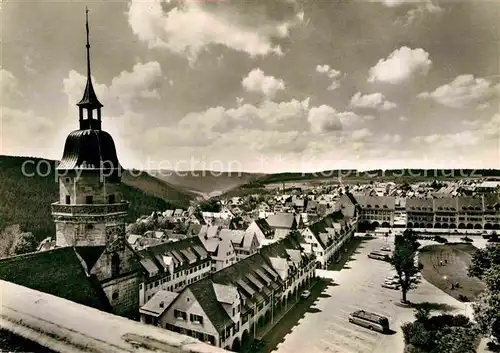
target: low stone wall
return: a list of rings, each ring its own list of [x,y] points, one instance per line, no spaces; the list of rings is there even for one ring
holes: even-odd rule
[[[192,338],[157,327],[144,324],[78,304],[64,299],[4,281],[0,281],[0,328],[21,337],[57,352],[115,353],[132,352],[180,353],[184,352],[201,353],[222,353],[227,351]]]

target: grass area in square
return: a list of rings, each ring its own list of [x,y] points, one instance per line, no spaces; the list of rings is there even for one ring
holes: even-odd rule
[[[422,275],[429,282],[458,300],[467,302],[472,301],[485,289],[485,284],[477,278],[472,278],[467,275],[467,271],[472,259],[472,254],[478,249],[470,244],[447,244],[445,245],[428,245],[421,249],[419,255],[419,261],[423,264]],[[451,289],[452,284],[459,284],[458,288]]]

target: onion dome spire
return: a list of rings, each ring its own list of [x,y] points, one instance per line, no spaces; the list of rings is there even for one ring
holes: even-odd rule
[[[88,10],[86,7],[86,44],[87,66],[87,81],[83,96],[81,100],[77,105],[79,106],[79,111],[80,129],[90,129],[101,130],[101,109],[103,106],[99,101],[93,88],[91,76],[90,53],[89,33],[88,14]],[[93,116],[93,110],[97,110],[97,120]],[[83,110],[87,110],[87,115],[84,117]]]

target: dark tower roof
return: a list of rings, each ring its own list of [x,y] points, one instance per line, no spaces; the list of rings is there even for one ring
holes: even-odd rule
[[[86,9],[86,43],[87,65],[87,81],[85,89],[83,96],[81,100],[77,105],[81,107],[88,108],[92,108],[94,109],[104,107],[99,101],[94,90],[92,83],[91,76],[90,53],[89,33],[88,18],[88,9]]]
[[[92,85],[91,79],[89,46],[88,10],[86,10],[86,27],[87,41],[86,45],[87,53],[87,83],[82,100],[77,104],[79,107],[79,115],[80,129],[72,132],[68,136],[66,140],[62,159],[57,169],[62,171],[75,170],[99,170],[106,176],[120,176],[122,168],[119,163],[114,142],[110,134],[101,129],[101,109],[103,105],[98,100]]]
[[[93,170],[91,169],[114,170],[121,168],[118,160],[114,142],[110,134],[105,131],[88,129],[86,130],[77,130],[70,133],[67,138],[65,144],[63,157],[58,167],[59,170],[86,169]]]

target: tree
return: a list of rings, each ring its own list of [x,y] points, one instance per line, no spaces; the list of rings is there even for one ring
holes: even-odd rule
[[[487,288],[479,297],[475,303],[473,303],[474,317],[481,332],[486,335],[491,335],[498,344],[500,340],[500,266],[496,265],[486,271],[483,277],[487,286]]]
[[[496,342],[500,342],[500,247],[496,244],[488,244],[485,249],[479,249],[473,254],[471,265],[468,270],[469,276],[479,278],[485,281],[487,288],[479,297],[473,305],[474,317],[482,334],[493,336]]]
[[[208,200],[200,203],[199,206],[200,210],[203,212],[220,212],[221,208],[221,206],[218,200],[214,198],[212,198]]]
[[[486,248],[476,250],[472,257],[471,264],[468,270],[468,275],[471,277],[476,277],[481,279],[487,270],[491,267],[495,265],[500,265],[500,247],[496,244],[487,244]]]
[[[399,283],[402,294],[402,302],[407,304],[407,293],[411,288],[412,284],[417,283],[413,276],[420,271],[418,267],[415,263],[415,253],[419,246],[415,233],[411,230],[407,230],[401,235],[395,235],[395,248],[391,262],[399,277]]]
[[[12,225],[8,226],[4,229],[0,235],[0,257],[8,257],[14,255],[14,247],[18,237],[19,237],[22,232],[20,226],[16,224],[17,225]]]
[[[470,353],[475,352],[479,338],[479,333],[476,327],[472,324],[468,318],[463,315],[454,315],[443,314],[435,316],[430,316],[430,312],[428,308],[418,307],[415,312],[416,321],[406,323],[401,326],[405,342],[405,353],[441,353],[445,352],[460,353]]]
[[[14,244],[13,251],[15,255],[23,254],[32,252],[36,251],[38,244],[38,243],[33,233],[29,232],[23,232],[25,233],[21,233],[17,239]]]
[[[475,353],[477,348],[479,336],[477,330],[472,327],[447,327],[437,334],[437,341],[438,343],[433,352],[460,353]]]

